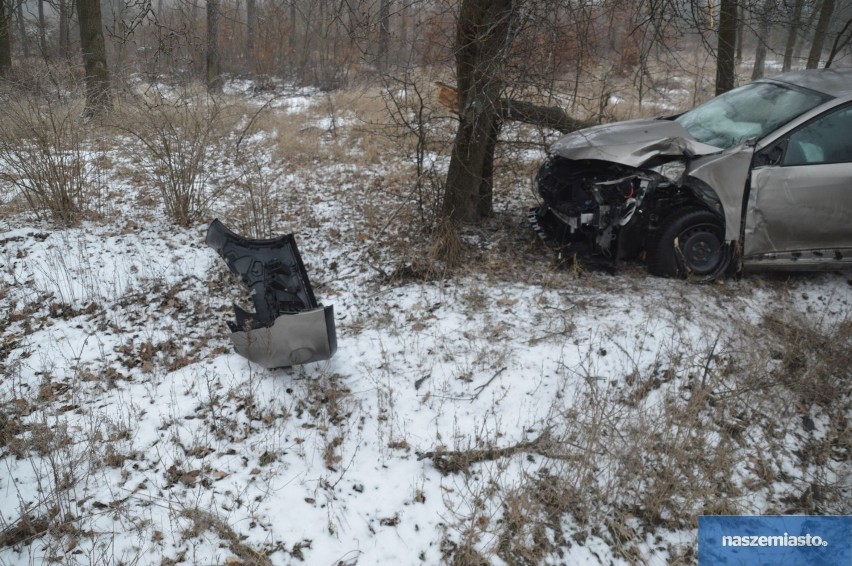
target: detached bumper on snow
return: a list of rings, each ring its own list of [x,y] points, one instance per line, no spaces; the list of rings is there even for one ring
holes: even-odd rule
[[[249,239],[233,233],[218,220],[214,220],[209,227],[205,242],[224,259],[229,269],[240,277],[242,282],[250,289],[256,313],[250,313],[234,304],[235,322],[227,321],[236,353],[267,368],[284,367],[329,359],[337,350],[336,333],[332,306],[323,306],[317,303],[293,235],[289,234],[271,239]]]

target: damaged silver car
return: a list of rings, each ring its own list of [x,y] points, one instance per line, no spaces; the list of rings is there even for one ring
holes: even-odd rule
[[[535,181],[542,204],[529,213],[536,232],[559,249],[563,257],[597,258],[609,261],[644,256],[650,273],[709,281],[738,271],[757,269],[810,270],[852,267],[852,69],[795,71],[742,86],[680,115],[597,126],[569,134],[554,144]]]

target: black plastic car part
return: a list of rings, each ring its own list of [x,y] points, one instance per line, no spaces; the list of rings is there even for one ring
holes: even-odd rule
[[[283,367],[329,359],[335,353],[337,346],[333,307],[320,305],[316,300],[293,234],[289,234],[271,239],[253,239],[243,237],[233,232],[218,220],[213,220],[204,241],[224,259],[229,269],[250,289],[255,310],[254,314],[234,305],[235,322],[228,321],[232,341],[237,353],[267,368]]]

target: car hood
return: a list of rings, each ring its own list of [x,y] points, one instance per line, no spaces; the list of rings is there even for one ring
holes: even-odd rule
[[[668,119],[639,119],[596,126],[568,134],[556,142],[551,148],[551,154],[574,160],[585,159],[603,160],[634,167],[639,167],[650,159],[661,155],[691,157],[719,153],[723,149],[710,145],[704,144],[694,139],[680,123]]]

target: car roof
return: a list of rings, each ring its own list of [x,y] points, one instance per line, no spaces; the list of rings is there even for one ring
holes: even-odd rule
[[[852,93],[852,67],[843,69],[812,69],[785,73],[771,77],[767,80],[781,82],[817,91],[834,97],[838,97]]]

